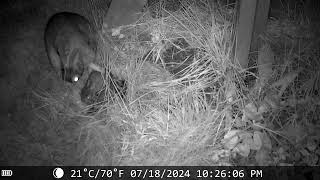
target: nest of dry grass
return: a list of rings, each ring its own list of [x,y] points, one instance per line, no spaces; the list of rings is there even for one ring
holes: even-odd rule
[[[121,137],[117,142],[121,147],[114,155],[114,165],[196,165],[223,164],[228,162],[223,160],[216,161],[212,157],[223,148],[220,142],[223,133],[227,128],[224,121],[225,111],[227,102],[225,97],[227,73],[235,71],[231,61],[232,57],[233,31],[233,14],[224,9],[215,8],[210,4],[203,2],[187,1],[180,4],[176,10],[168,9],[164,6],[158,6],[156,14],[162,14],[153,18],[152,8],[145,12],[137,23],[112,31],[113,55],[109,62],[111,66],[111,71],[128,81],[128,90],[126,102],[117,104],[118,108],[113,109],[108,106],[109,121],[117,124],[122,128]],[[235,99],[239,98],[236,94]]]

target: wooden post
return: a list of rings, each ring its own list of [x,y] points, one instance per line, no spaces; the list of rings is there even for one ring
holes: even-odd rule
[[[257,37],[265,28],[270,4],[270,0],[241,0],[240,3],[239,16],[238,20],[236,37],[237,39],[236,44],[235,57],[236,63],[238,62],[242,68],[247,68],[248,64],[248,57],[251,45],[252,39]],[[253,33],[255,35],[253,38]]]
[[[254,34],[257,35],[258,35],[263,32],[266,28],[268,16],[270,4],[270,0],[258,0],[256,11],[255,19],[254,30]]]
[[[253,30],[254,24],[254,20],[256,9],[257,0],[241,0],[240,3],[240,9],[238,21],[237,30],[236,37],[237,35],[235,58],[241,66],[243,68],[247,68],[248,62],[248,55],[250,48],[251,41]]]
[[[111,3],[110,7],[106,16],[104,20],[104,23],[108,25],[109,28],[119,27],[118,26],[130,24],[135,22],[139,16],[139,13],[141,13],[141,11],[146,2],[146,0],[113,0]]]
[[[258,51],[261,45],[261,42],[258,38],[260,34],[266,30],[268,17],[270,5],[270,0],[258,0],[258,4],[257,5],[255,18],[254,29],[251,45],[251,51]]]

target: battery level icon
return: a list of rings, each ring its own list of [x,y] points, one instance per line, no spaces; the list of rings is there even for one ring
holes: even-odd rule
[[[12,176],[13,173],[12,170],[1,170],[1,176],[4,177],[8,177]]]

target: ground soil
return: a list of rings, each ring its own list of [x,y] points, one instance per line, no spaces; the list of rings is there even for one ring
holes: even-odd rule
[[[58,95],[63,95],[70,86],[62,82],[57,78],[50,65],[44,48],[43,33],[47,20],[56,10],[45,4],[41,1],[33,0],[26,3],[14,3],[3,1],[1,6],[0,27],[1,50],[0,51],[0,89],[1,93],[0,100],[0,138],[1,142],[0,151],[5,155],[0,160],[0,164],[5,165],[49,165],[55,162],[74,163],[75,158],[73,158],[72,151],[76,144],[68,142],[50,141],[54,137],[63,136],[61,130],[52,130],[50,123],[45,123],[41,122],[39,114],[35,113],[43,103],[39,99],[35,97],[33,92],[38,91],[54,92]],[[69,150],[64,155],[60,154],[52,161],[53,152],[45,154],[42,147],[48,147],[58,146]],[[70,130],[72,135],[72,129],[76,130],[76,126],[70,122],[65,122],[64,126]],[[50,116],[44,112],[44,116]]]

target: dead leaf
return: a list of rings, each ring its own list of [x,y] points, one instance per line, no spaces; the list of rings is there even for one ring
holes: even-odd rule
[[[253,143],[252,133],[250,136],[251,137],[248,137],[242,140],[242,143],[247,144],[248,144],[251,149],[251,147]]]
[[[270,165],[268,164],[270,159],[269,152],[271,152],[267,150],[263,148],[261,149],[260,150],[256,152],[255,159],[257,162],[259,166],[263,166]]]
[[[247,141],[249,139],[253,140],[252,139],[252,135],[254,135],[250,132],[242,131],[244,132],[239,133],[238,135],[242,141]]]
[[[121,33],[121,27],[117,27],[119,28],[113,28],[111,29],[112,33],[112,36],[117,36],[121,34],[120,31]]]
[[[250,103],[246,105],[244,109],[242,120],[248,120],[246,119],[253,120],[257,121],[262,120],[263,116],[262,118],[262,113],[257,111],[259,110],[257,108],[254,104],[255,103]]]
[[[246,121],[244,121],[240,118],[238,117],[234,119],[234,127],[239,128],[247,126],[246,125]]]
[[[271,139],[270,139],[268,134],[265,132],[263,132],[262,143],[263,144],[263,148],[264,148],[271,151],[272,147]]]
[[[218,150],[212,157],[211,159],[213,160],[211,161],[218,162],[223,158],[230,157],[230,151],[228,150]]]
[[[258,113],[259,112],[263,113],[268,111],[269,109],[268,105],[266,104],[268,103],[261,103],[261,104],[258,109]]]
[[[316,149],[318,145],[313,139],[308,139],[307,143],[307,147],[309,151],[314,152]]]
[[[240,143],[236,146],[235,150],[238,154],[244,157],[248,157],[248,156],[250,152],[250,145],[246,143]]]
[[[259,131],[255,131],[253,134],[253,142],[250,148],[253,150],[260,150],[262,146],[262,138],[263,134]]]
[[[242,131],[238,130],[230,130],[229,132],[225,134],[223,141],[222,139],[222,144],[223,144],[225,148],[230,150],[232,149],[239,143],[240,139],[238,135],[237,134]]]
[[[229,132],[224,135],[224,139],[227,139],[232,138],[232,137],[237,135],[237,134],[241,132],[241,130],[230,130]]]
[[[300,152],[296,151],[294,154],[294,160],[296,161],[300,161],[301,157],[301,156]]]

